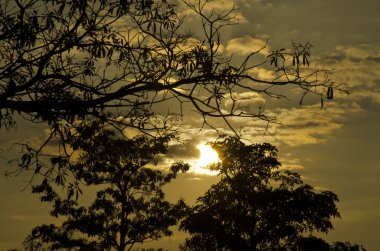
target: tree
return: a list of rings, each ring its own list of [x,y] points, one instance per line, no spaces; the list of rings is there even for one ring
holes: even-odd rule
[[[62,220],[62,225],[55,224],[36,226],[25,241],[25,245],[28,250],[39,250],[43,248],[50,250],[61,250],[65,248],[72,250],[116,250],[120,251],[129,250],[137,243],[158,239],[173,234],[169,227],[177,224],[178,219],[182,218],[186,204],[181,200],[174,204],[165,200],[162,187],[176,177],[178,172],[188,170],[188,164],[174,163],[168,173],[150,168],[158,154],[165,153],[170,137],[150,139],[141,135],[129,140],[117,138],[111,131],[101,130],[93,136],[91,140],[80,143],[81,155],[76,164],[61,163],[59,159],[53,159],[57,165],[71,165],[64,170],[70,170],[76,179],[70,181],[66,195],[54,188],[53,183],[45,178],[42,183],[33,187],[33,193],[42,194],[41,201],[53,203],[51,215]],[[88,189],[96,189],[96,199],[88,206],[82,205],[78,199],[84,185]],[[62,173],[57,175],[54,181],[60,189],[68,174]]]
[[[181,105],[188,101],[203,117],[207,125],[207,117],[220,117],[227,118],[233,116],[254,117],[271,121],[262,110],[255,114],[246,111],[235,102],[234,93],[244,90],[266,94],[271,97],[283,97],[282,93],[277,93],[273,87],[286,85],[300,87],[305,93],[314,93],[328,99],[333,98],[333,89],[340,89],[340,85],[333,83],[327,78],[318,78],[327,70],[312,67],[308,68],[311,44],[295,44],[292,50],[276,50],[266,59],[260,59],[260,50],[253,52],[239,63],[234,64],[232,58],[223,54],[220,49],[223,43],[221,35],[223,27],[238,23],[234,9],[221,14],[208,8],[209,0],[189,0],[177,1],[177,6],[166,0],[71,0],[67,1],[51,0],[5,0],[0,9],[0,124],[8,128],[14,126],[14,112],[20,113],[32,121],[47,121],[53,130],[57,130],[62,120],[70,124],[88,117],[104,120],[114,125],[136,127],[142,130],[166,127],[151,118],[162,114],[154,114],[152,107],[170,100],[177,100]],[[250,72],[254,67],[266,65],[278,73],[273,80],[256,79]],[[201,25],[192,31],[184,14],[189,10],[201,21]],[[223,99],[230,99],[235,105],[226,110],[220,106]]]
[[[266,45],[241,59],[225,54],[221,48],[226,42],[221,35],[225,27],[238,24],[235,7],[225,13],[209,9],[210,0],[187,0],[175,1],[176,5],[169,0],[4,0],[0,9],[0,125],[8,129],[14,127],[16,113],[33,122],[42,122],[49,127],[45,138],[40,145],[21,145],[23,153],[8,175],[33,170],[33,177],[53,173],[48,170],[54,167],[44,164],[44,155],[53,153],[46,150],[55,147],[55,155],[59,158],[66,156],[68,162],[75,154],[76,148],[70,146],[70,139],[74,133],[84,141],[94,122],[110,126],[124,135],[133,128],[154,136],[174,133],[184,112],[190,105],[203,119],[201,126],[213,127],[212,119],[220,117],[233,132],[234,128],[228,120],[232,117],[246,117],[273,122],[275,117],[267,115],[264,108],[260,107],[256,112],[240,104],[235,95],[243,91],[259,93],[271,98],[284,98],[283,87],[298,88],[303,92],[301,101],[308,92],[320,96],[321,100],[332,99],[336,90],[342,90],[342,86],[328,79],[328,70],[309,65],[312,45],[294,43],[292,48],[276,50],[266,57],[261,55]],[[258,67],[266,67],[274,72],[274,79],[262,79],[255,77],[252,70]],[[167,113],[156,110],[164,104],[170,106]]]
[[[286,170],[279,169],[280,165],[277,159],[275,147],[269,144],[259,144],[247,145],[236,138],[226,138],[211,144],[219,154],[220,161],[210,167],[219,171],[220,181],[209,189],[203,196],[199,197],[196,204],[181,223],[180,228],[190,233],[191,237],[182,245],[182,250],[309,250],[301,247],[320,247],[319,251],[329,247],[324,241],[312,236],[306,237],[314,232],[312,231],[327,232],[333,227],[330,219],[340,216],[335,203],[339,200],[337,195],[330,191],[315,191],[312,186],[305,184],[297,173]]]

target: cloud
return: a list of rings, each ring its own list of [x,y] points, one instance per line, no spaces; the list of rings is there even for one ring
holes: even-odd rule
[[[237,6],[236,0],[210,0],[204,7],[204,11],[209,12],[229,13],[232,9],[235,9],[235,11],[231,13],[231,15],[230,16],[235,18],[240,23],[246,23],[248,22],[245,16],[239,10],[239,6]]]
[[[201,1],[201,4],[206,3],[202,7],[202,12],[208,16],[213,15],[215,18],[217,13],[222,15],[225,14],[229,14],[229,16],[240,23],[246,23],[248,22],[246,18],[243,14],[239,9],[237,5],[235,0],[209,0],[205,1]],[[192,18],[196,16],[195,12],[187,7],[185,3],[179,2],[180,7],[179,16],[186,16]],[[197,1],[191,0],[184,1],[191,6],[194,5],[198,8]],[[231,10],[235,10],[234,11],[230,13]]]
[[[370,45],[349,46],[337,46],[336,50],[331,54],[329,55],[328,60],[322,62],[326,63],[328,68],[337,69],[331,73],[331,77],[347,84],[346,87],[351,94],[348,99],[351,102],[355,102],[360,105],[364,110],[368,109],[371,110],[380,108],[380,73],[379,69],[380,55],[380,46],[376,45]]]
[[[205,5],[206,10],[224,11],[228,11],[230,10],[236,5],[234,0],[216,0],[212,1],[211,1]]]
[[[256,106],[265,104],[265,100],[263,96],[261,94],[254,92],[245,92],[239,93],[235,92],[231,95],[233,99],[230,98],[230,94],[229,93],[226,97],[224,103],[226,109],[230,109],[232,105],[236,105],[234,106],[237,107],[246,107],[253,106],[258,107]],[[236,100],[235,104],[234,104],[233,100],[234,100]]]
[[[241,3],[242,1],[242,5],[249,7],[254,7],[252,6],[259,7],[263,6],[271,8],[273,7],[273,3],[269,2],[271,1],[265,0],[240,0]]]
[[[338,46],[336,47],[336,51],[339,53],[341,53],[347,57],[347,58],[364,59],[365,59],[371,56],[378,56],[380,53],[380,51],[377,51],[370,48],[366,45],[360,45],[358,46]]]
[[[283,124],[276,127],[277,133],[275,136],[275,140],[278,144],[290,146],[294,147],[309,144],[316,144],[325,143],[328,136],[332,135],[337,130],[341,128],[344,124],[347,114],[355,113],[361,110],[353,104],[344,106],[336,103],[328,103],[324,109],[320,109],[320,105],[311,105],[300,108],[284,109],[279,110],[278,120]]]
[[[270,142],[277,146],[282,147],[282,146],[297,147],[304,145],[325,143],[330,136],[339,129],[343,127],[348,115],[361,111],[360,106],[354,102],[345,104],[331,103],[326,104],[324,109],[321,109],[319,104],[293,108],[278,108],[272,111],[268,110],[267,114],[276,117],[276,121],[272,123],[257,119],[237,118],[231,119],[231,123],[238,129],[244,139],[248,140],[255,143],[266,142]],[[296,163],[291,163],[290,168],[297,169],[302,168]]]
[[[368,56],[366,59],[369,61],[374,61],[372,62],[380,63],[380,56]]]
[[[358,105],[362,109],[368,111],[372,111],[376,112],[380,110],[380,86],[376,88],[372,88],[368,89],[362,88],[357,88],[351,92],[353,92],[353,93],[350,98],[350,99]],[[379,85],[380,85],[380,81],[379,80]]]
[[[268,70],[264,68],[258,67],[256,67],[249,70],[249,74],[258,79],[264,80],[267,81],[271,81],[275,79],[276,77],[275,72]]]
[[[333,121],[331,116],[317,111],[312,109],[305,109],[299,109],[283,110],[279,116],[279,120],[285,125],[281,129],[276,137],[283,144],[293,146],[297,146],[306,144],[310,144],[323,143],[325,140],[321,137],[330,134],[334,130],[338,129],[343,125]]]
[[[282,165],[281,164],[280,170],[289,170],[294,171],[303,170],[304,168],[304,167],[301,163],[302,161],[298,158],[293,157],[293,155],[289,152],[287,152],[287,153],[280,157],[279,159]]]
[[[344,45],[340,45],[336,46],[335,51],[331,52],[326,58],[334,61],[338,61],[340,62],[345,60],[354,61],[352,62],[368,61],[366,60],[378,62],[380,57],[380,48],[377,46],[366,44],[360,44],[362,45],[350,46]]]
[[[196,137],[190,139],[183,142],[184,143],[173,144],[169,146],[168,153],[164,157],[169,158],[181,160],[186,160],[199,157],[199,151],[196,147],[196,145],[200,144],[200,139]]]
[[[265,40],[259,38],[255,38],[248,35],[246,36],[232,39],[227,42],[226,50],[228,54],[248,55],[252,53],[256,53],[261,54],[265,56],[269,55],[270,50],[269,46]]]
[[[356,46],[338,46],[334,53],[339,60],[319,61],[325,63],[325,68],[336,69],[330,73],[332,79],[336,82],[342,82],[348,84],[343,87],[349,91],[350,95],[340,95],[337,91],[333,102],[325,102],[325,107],[321,110],[318,96],[308,99],[308,103],[301,107],[291,107],[292,103],[285,101],[278,102],[270,98],[268,100],[258,93],[245,91],[233,93],[233,97],[237,100],[235,105],[253,112],[258,112],[258,107],[266,108],[266,114],[277,118],[276,123],[269,124],[257,118],[242,118],[238,117],[229,119],[230,123],[237,132],[242,134],[243,138],[247,139],[253,142],[272,142],[276,145],[295,147],[304,145],[325,143],[336,132],[343,127],[348,120],[357,113],[368,111],[378,111],[380,107],[380,73],[377,62],[380,52],[380,46],[374,45],[360,45]],[[227,51],[240,50],[243,54],[248,48],[247,44],[254,38],[248,36],[231,40],[227,46]],[[272,79],[274,73],[264,68],[251,69],[251,74],[261,78]],[[228,131],[227,125],[222,120],[210,119],[215,127]],[[227,110],[233,105],[232,100],[225,99],[223,108]],[[292,99],[289,89],[281,89],[282,93]],[[189,117],[187,121],[195,121]],[[295,164],[294,168],[301,168]]]

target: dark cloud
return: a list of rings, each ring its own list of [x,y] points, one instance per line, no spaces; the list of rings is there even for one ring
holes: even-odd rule
[[[174,159],[186,159],[195,158],[199,157],[199,150],[195,147],[200,143],[199,139],[194,138],[192,139],[186,141],[186,142],[174,145],[169,146],[168,152],[165,156],[168,158]]]
[[[343,54],[332,54],[328,56],[323,58],[323,61],[327,63],[335,63],[340,62],[346,59],[347,57]]]
[[[348,60],[355,63],[359,63],[364,60],[362,58],[352,57],[348,57],[347,60]]]
[[[374,56],[370,56],[366,58],[366,60],[375,62],[380,63],[380,57]]]

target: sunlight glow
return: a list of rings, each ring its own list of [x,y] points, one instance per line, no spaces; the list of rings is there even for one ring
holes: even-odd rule
[[[200,154],[199,158],[193,158],[187,162],[190,164],[190,168],[189,172],[197,175],[204,176],[215,176],[219,174],[219,170],[209,170],[208,165],[219,160],[219,158],[217,152],[212,149],[209,145],[204,144],[200,144],[196,146],[198,149]]]
[[[198,165],[202,167],[206,167],[207,165],[217,161],[218,159],[218,155],[216,151],[211,148],[211,146],[203,144],[201,144],[196,147],[200,150],[200,157],[198,160]]]

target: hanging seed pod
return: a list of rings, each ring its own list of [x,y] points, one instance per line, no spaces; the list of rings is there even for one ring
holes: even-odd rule
[[[328,87],[327,95],[327,99],[333,99],[333,88],[332,87]]]

